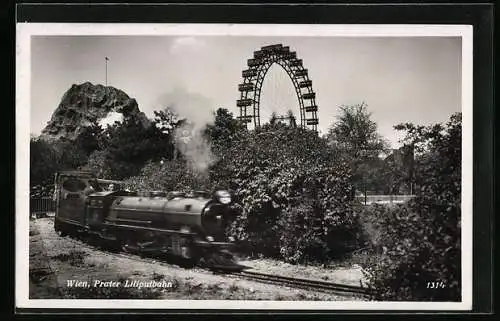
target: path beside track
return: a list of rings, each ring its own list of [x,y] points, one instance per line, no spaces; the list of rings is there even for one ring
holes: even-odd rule
[[[56,234],[53,228],[53,218],[48,217],[30,221],[30,227],[37,235],[30,236],[30,272],[41,269],[44,265],[48,273],[37,284],[37,291],[33,292],[34,298],[129,298],[187,299],[258,300],[315,300],[328,301],[363,300],[357,296],[322,293],[317,291],[297,289],[250,280],[219,275],[200,269],[187,269],[171,264],[150,259],[143,260],[101,251],[67,237],[61,237]],[[121,281],[122,283],[127,280],[140,282],[157,281],[163,280],[172,284],[173,288],[149,289],[143,289],[139,291],[135,288],[105,290],[101,288],[95,289],[92,285],[97,281],[106,282]],[[76,289],[67,285],[70,280],[85,281],[90,284],[90,288]],[[30,284],[30,292],[34,285]]]

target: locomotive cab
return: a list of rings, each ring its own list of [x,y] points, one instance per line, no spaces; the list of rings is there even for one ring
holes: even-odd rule
[[[120,195],[127,192],[120,192],[104,191],[103,185],[111,183],[119,184],[121,182],[97,179],[93,173],[88,171],[62,171],[55,174],[55,184],[54,199],[56,203],[56,212],[54,225],[55,231],[64,235],[73,232],[83,231],[90,228],[95,228],[101,224],[107,213],[110,204],[114,195]]]
[[[66,234],[72,230],[76,230],[85,227],[85,205],[87,196],[99,187],[93,185],[94,178],[92,172],[75,171],[56,172],[55,179],[55,189],[54,196],[56,203],[55,230],[62,234]]]
[[[103,192],[96,192],[88,195],[86,202],[86,208],[85,223],[89,228],[93,228],[100,227],[104,221],[107,215],[109,208],[117,193],[112,191],[107,191]]]

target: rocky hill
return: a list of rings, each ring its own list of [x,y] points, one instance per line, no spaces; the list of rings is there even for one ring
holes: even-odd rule
[[[139,110],[136,100],[130,97],[124,92],[111,86],[95,85],[89,82],[78,85],[74,84],[64,95],[59,105],[52,115],[52,116],[46,127],[42,131],[41,138],[48,139],[55,139],[64,138],[70,140],[76,139],[85,128],[93,123],[102,121],[114,114],[121,114],[123,118],[133,117],[139,119],[146,127],[150,122],[144,113]]]

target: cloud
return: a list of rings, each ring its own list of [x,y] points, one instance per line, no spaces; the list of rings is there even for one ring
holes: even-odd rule
[[[205,47],[205,42],[199,39],[200,38],[190,37],[179,37],[174,39],[172,44],[170,48],[170,53],[177,55],[181,54],[182,55],[186,53],[187,52],[197,52]]]

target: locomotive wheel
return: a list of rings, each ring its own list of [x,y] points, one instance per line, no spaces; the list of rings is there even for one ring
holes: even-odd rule
[[[136,250],[134,250],[135,247],[132,241],[128,240],[126,240],[126,241],[122,243],[121,248],[124,252],[132,254],[135,254],[136,252]]]
[[[204,257],[203,257],[199,259],[198,265],[202,268],[208,268],[210,265],[208,259]]]
[[[116,241],[102,240],[102,238],[99,242],[99,247],[104,250],[112,252],[118,252],[122,249],[119,243]]]
[[[107,244],[103,246],[104,249],[110,252],[115,253],[116,253],[120,252],[121,248],[121,247],[116,244]]]
[[[99,247],[99,245],[98,241],[94,236],[90,234],[85,233],[83,234],[82,235],[82,241],[91,246],[98,247]]]
[[[62,224],[56,220],[55,220],[54,224],[54,228],[56,232],[57,235],[61,237],[64,237],[68,235],[68,233],[63,229],[61,227]]]
[[[179,263],[180,266],[186,268],[192,268],[196,266],[198,261],[193,258],[188,259],[184,258],[180,258]]]

